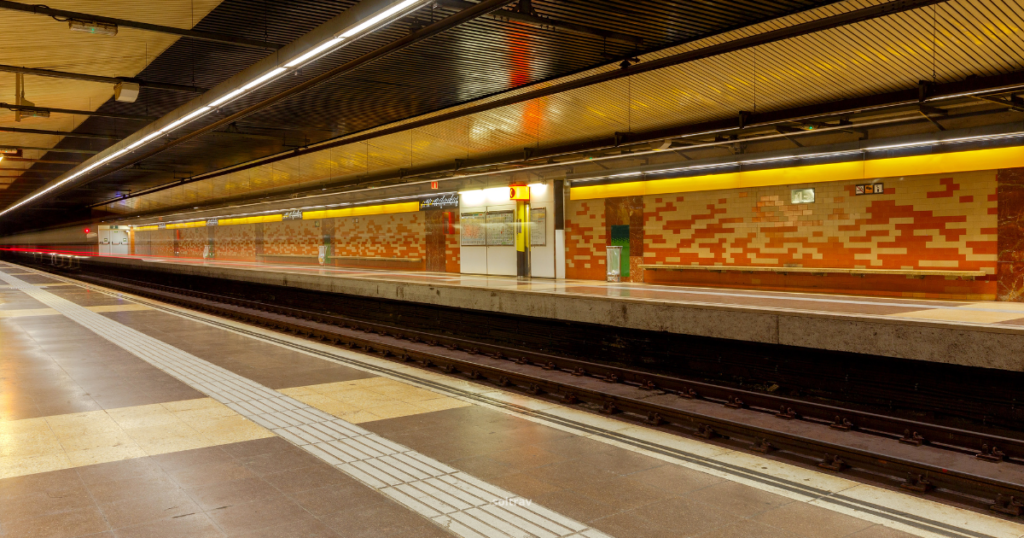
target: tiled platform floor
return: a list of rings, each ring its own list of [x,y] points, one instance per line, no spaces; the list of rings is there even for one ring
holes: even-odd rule
[[[201,391],[63,313],[71,311],[46,297],[49,306],[18,289],[0,289],[0,312],[25,312],[0,319],[0,537],[310,536],[557,536],[556,532],[507,515],[505,521],[493,515],[506,499],[489,499],[490,506],[453,510],[449,519],[429,517],[442,498],[454,505],[481,491],[503,491],[515,501],[549,508],[549,520],[591,529],[575,536],[656,537],[792,537],[1021,536],[1024,526],[740,454],[617,422],[613,419],[559,407],[431,373],[142,300],[129,300],[41,275],[30,278],[37,287],[111,321],[176,349],[366,430],[373,438],[396,444],[465,478],[460,486],[418,497],[411,501],[382,488],[253,421]],[[0,263],[0,272],[28,283],[23,269]],[[679,457],[660,456],[637,446],[658,444]],[[799,493],[797,488],[814,486],[818,494]],[[829,498],[857,507],[842,510]]]

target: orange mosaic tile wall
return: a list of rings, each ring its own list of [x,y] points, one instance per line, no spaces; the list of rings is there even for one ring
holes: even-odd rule
[[[323,244],[322,231],[317,225],[321,221],[311,220],[292,220],[288,221],[264,223],[264,254],[271,255],[291,255],[318,256],[318,247]]]
[[[842,182],[652,196],[645,197],[645,264],[685,265],[689,264],[860,268],[875,269],[922,269],[981,270],[995,275],[997,235],[996,171],[983,171],[957,174],[883,179],[884,194],[854,195],[856,183]],[[791,188],[815,188],[815,203],[794,205],[790,203]]]
[[[460,230],[461,232],[459,211],[456,210],[448,212],[448,218],[452,219],[448,232],[445,237],[445,271],[451,273],[461,273],[461,255]]]
[[[179,233],[178,246],[178,257],[201,258],[203,254],[204,249],[208,244],[208,229],[205,227],[192,228],[180,229],[172,231]]]
[[[566,277],[572,279],[606,280],[606,272],[605,247],[610,244],[605,222],[605,199],[568,201],[565,212]]]
[[[425,220],[422,213],[402,213],[392,214],[341,218],[335,220],[334,237],[334,257],[345,256],[424,259],[426,255]]]
[[[160,257],[174,257],[174,230],[156,230],[148,232],[141,232],[149,236],[150,246],[150,255]]]
[[[986,272],[980,283],[948,283],[940,277],[932,292],[957,291],[975,297],[994,293],[997,256],[997,216],[996,171],[973,172],[881,179],[885,193],[855,196],[856,182],[837,182],[644,196],[643,257],[644,264],[947,270]],[[605,199],[570,201],[566,212],[567,278],[605,279],[604,248],[609,242],[605,224]],[[815,188],[815,203],[791,204],[790,193],[793,188]],[[678,278],[688,278],[694,272],[675,272]],[[649,271],[641,277],[651,282],[655,272]],[[709,279],[730,280],[716,273]],[[657,271],[659,280],[670,273]]]
[[[255,224],[243,224],[241,225],[218,226],[214,228],[215,253],[216,258],[220,260],[254,260],[256,255],[255,238]]]

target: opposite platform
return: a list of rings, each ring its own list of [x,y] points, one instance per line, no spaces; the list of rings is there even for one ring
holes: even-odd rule
[[[966,302],[876,298],[815,294],[662,286],[634,283],[611,284],[593,281],[538,279],[522,283],[513,278],[435,273],[384,271],[169,258],[92,257],[79,259],[81,263],[223,279],[374,298],[644,330],[900,358],[1015,371],[1024,370],[1024,304],[1001,302]]]

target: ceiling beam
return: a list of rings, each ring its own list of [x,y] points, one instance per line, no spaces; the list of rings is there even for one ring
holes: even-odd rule
[[[5,156],[1,161],[20,162],[29,162],[51,164],[60,164],[77,165],[82,163],[84,161],[72,161],[50,160],[35,159],[19,157],[11,157]]]
[[[0,147],[5,148],[27,150],[34,150],[48,152],[74,153],[87,154],[96,154],[100,152],[97,150],[75,149],[47,148],[41,147],[0,144]]]
[[[572,33],[597,37],[610,41],[614,41],[636,46],[642,46],[644,41],[642,37],[630,35],[583,25],[551,19],[532,12],[526,12],[518,10],[496,10],[488,16],[493,19],[517,21],[535,26],[555,28]],[[461,0],[438,0],[437,4],[450,9],[463,10],[473,6],[473,3]]]
[[[1001,105],[1007,108],[1008,110],[1018,112],[1024,112],[1024,101],[1017,97],[1011,95],[1009,100],[998,99],[996,98],[984,96],[974,96],[975,99]]]
[[[121,77],[109,77],[85,74],[73,73],[41,69],[20,67],[0,64],[0,72],[11,72],[37,76],[79,80],[117,85],[122,82],[128,82],[137,84],[141,87],[164,90],[192,93],[204,93],[208,89],[192,86],[153,82],[133,78]]]
[[[160,118],[150,116],[110,113],[95,111],[87,111],[41,107],[17,105],[0,102],[0,108],[5,108],[12,111],[41,112],[46,114],[55,113],[103,117],[115,119],[120,119],[151,122]]]
[[[0,9],[5,9],[38,14],[55,18],[59,17],[69,19],[98,22],[142,30],[179,36],[204,41],[216,42],[235,45],[250,48],[272,50],[276,51],[282,47],[281,45],[220,33],[190,30],[95,15],[63,10],[54,9],[41,5],[32,5],[15,2],[0,0]]]
[[[66,131],[68,132],[9,127],[5,126],[0,126],[0,132],[6,132],[24,134],[49,135],[66,137],[92,139],[100,139],[116,141],[122,140],[124,138],[115,135],[111,135],[92,133],[82,133],[74,131]]]

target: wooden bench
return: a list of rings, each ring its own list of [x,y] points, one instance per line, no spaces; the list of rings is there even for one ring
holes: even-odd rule
[[[950,279],[973,280],[987,275],[984,271],[969,271],[882,269],[830,268],[786,267],[744,266],[690,265],[651,265],[645,264],[640,266],[645,271],[689,271],[755,273],[794,274],[805,274],[821,276],[832,274],[850,275],[863,277],[868,276],[905,276],[909,278],[942,277]]]

